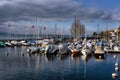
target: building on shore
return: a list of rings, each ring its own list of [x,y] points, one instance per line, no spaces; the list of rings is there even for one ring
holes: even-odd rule
[[[98,35],[103,39],[109,40],[120,41],[120,26],[119,28],[111,30],[101,31],[102,32]]]

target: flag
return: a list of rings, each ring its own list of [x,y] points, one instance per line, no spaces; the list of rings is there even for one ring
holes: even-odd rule
[[[45,27],[42,29],[45,30],[47,28]]]
[[[16,29],[15,32],[17,32]]]
[[[34,25],[31,27],[34,28]]]
[[[8,28],[9,27],[12,25],[8,24]]]

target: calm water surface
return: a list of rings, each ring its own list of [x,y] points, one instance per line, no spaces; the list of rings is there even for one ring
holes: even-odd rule
[[[115,66],[115,59],[113,58],[113,54],[105,54],[105,58],[103,59],[96,59],[93,55],[89,56],[86,58],[83,57],[85,56],[79,56],[73,57],[69,55],[65,56],[55,56],[35,55],[30,55],[26,53],[26,47],[16,47],[14,48],[0,48],[0,80],[120,80],[120,71],[116,72],[118,73],[118,75],[117,79],[112,78],[112,73],[116,71],[114,70]],[[120,62],[119,57],[120,59],[120,55],[118,54],[117,53],[118,59],[117,57],[118,63]],[[6,55],[6,53],[7,52],[10,54]],[[24,56],[22,56],[22,53],[24,53]]]

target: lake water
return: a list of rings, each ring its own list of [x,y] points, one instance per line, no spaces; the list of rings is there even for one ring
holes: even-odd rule
[[[118,70],[118,76],[116,79],[112,78],[112,73],[116,71],[114,70],[115,66],[115,60],[113,57],[114,54],[105,54],[105,58],[103,59],[97,59],[92,55],[85,59],[83,55],[72,57],[74,56],[68,55],[64,56],[60,56],[52,55],[54,56],[36,55],[30,55],[27,53],[26,52],[26,47],[16,47],[12,48],[8,47],[9,48],[0,48],[0,80],[120,80],[120,73]],[[120,55],[118,54],[117,53],[118,58],[117,59],[119,64],[120,60]],[[10,54],[6,55],[6,53],[7,52]],[[22,56],[22,53],[24,53],[24,56]]]
[[[18,40],[23,39],[35,39],[39,36],[29,35],[25,36],[27,35],[11,35],[3,34],[5,35],[0,34],[0,40],[9,40],[10,38],[10,40],[14,39]],[[40,35],[39,38],[51,38],[58,37],[58,36],[54,35],[51,36],[49,35],[50,36],[46,35],[42,36],[44,35]],[[70,35],[65,35],[64,34],[64,38],[72,38],[72,36]],[[63,37],[63,36],[59,35],[60,36],[59,37]]]

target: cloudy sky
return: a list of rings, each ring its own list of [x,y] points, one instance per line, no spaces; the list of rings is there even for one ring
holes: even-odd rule
[[[99,29],[101,30],[105,30],[107,25],[109,29],[113,29],[118,27],[116,26],[119,25],[120,17],[120,4],[119,6],[120,1],[118,0],[115,1],[111,0],[0,0],[0,32],[7,32],[22,33],[26,33],[26,31],[30,31],[31,30],[30,28],[34,25],[35,30],[39,29],[35,27],[39,27],[43,26],[46,27],[49,32],[54,32],[55,24],[58,24],[56,25],[57,29],[57,31],[59,34],[64,26],[65,34],[69,34],[69,31],[72,23],[74,19],[74,15],[77,14],[78,14],[82,24],[83,24],[86,26],[86,30],[87,34],[92,33],[92,32],[97,30],[97,24],[99,24]],[[10,27],[7,26],[9,25]]]

